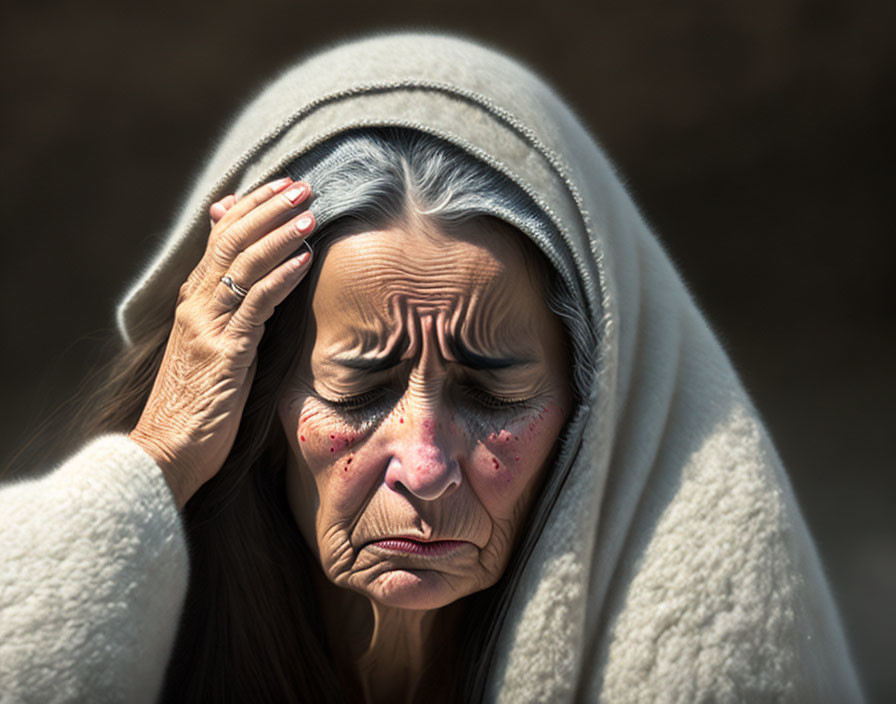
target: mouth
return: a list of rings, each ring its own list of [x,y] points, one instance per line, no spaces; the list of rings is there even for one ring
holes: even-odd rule
[[[425,541],[406,537],[392,537],[379,540],[371,541],[367,546],[394,553],[426,557],[439,557],[447,555],[469,545],[469,541],[447,540]]]

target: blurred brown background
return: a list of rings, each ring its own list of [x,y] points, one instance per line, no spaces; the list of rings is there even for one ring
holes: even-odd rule
[[[182,6],[85,0],[75,3],[5,3],[0,34],[2,264],[0,270],[2,391],[0,455],[5,456],[70,392],[100,355],[100,342],[112,334],[114,301],[138,270],[173,216],[194,172],[237,107],[289,61],[331,42],[375,29],[420,27],[462,32],[501,47],[528,62],[558,87],[610,153],[724,342],[777,442],[833,584],[861,675],[872,701],[896,701],[896,475],[893,468],[896,425],[896,256],[891,199],[896,103],[896,4],[889,0],[582,3],[558,0],[541,5],[503,2],[198,2]]]

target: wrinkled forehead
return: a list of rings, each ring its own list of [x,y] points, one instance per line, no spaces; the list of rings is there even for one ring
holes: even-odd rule
[[[530,258],[539,256],[533,246],[526,245],[524,236],[510,227],[475,220],[448,232],[420,222],[356,232],[337,238],[325,251],[312,294],[312,310],[321,343],[326,346],[341,339],[352,346],[377,346],[400,330],[417,327],[424,318],[430,318],[445,332],[475,338],[481,344],[499,348],[509,345],[518,346],[550,322],[539,275],[544,265]]]

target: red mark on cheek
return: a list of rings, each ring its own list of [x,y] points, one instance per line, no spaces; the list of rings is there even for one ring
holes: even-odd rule
[[[500,469],[500,464],[496,457],[495,459],[493,456],[492,460],[494,467],[496,470]]]
[[[353,458],[351,456],[347,458],[347,459],[344,466],[344,471],[347,472],[351,463]]]
[[[404,422],[404,418],[400,418],[399,422],[403,424]]]
[[[305,442],[306,441],[306,437],[304,435],[300,435],[300,440],[301,442]]]
[[[348,432],[344,433],[337,431],[328,433],[330,441],[330,452],[333,453],[350,447],[359,439],[360,435],[353,432]]]

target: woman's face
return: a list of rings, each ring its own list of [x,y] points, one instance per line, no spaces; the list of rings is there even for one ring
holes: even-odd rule
[[[421,223],[360,232],[335,241],[324,257],[312,298],[311,321],[293,376],[277,408],[290,445],[287,484],[289,502],[300,528],[331,582],[397,608],[435,609],[495,583],[502,573],[571,405],[564,328],[546,306],[540,283],[534,279],[515,231],[504,225],[477,220],[450,236]]]

